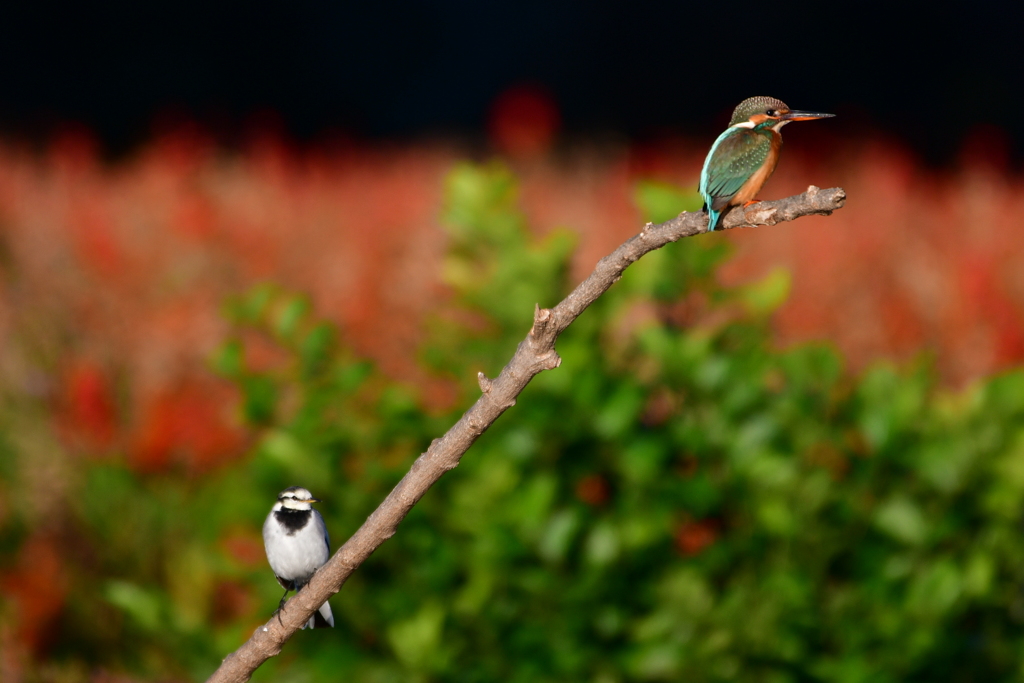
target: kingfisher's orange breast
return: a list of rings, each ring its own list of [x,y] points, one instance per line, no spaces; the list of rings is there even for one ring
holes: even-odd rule
[[[756,171],[749,178],[729,201],[727,205],[736,206],[755,200],[757,195],[775,170],[780,156],[782,141],[781,135],[772,129],[770,140],[770,149],[763,165]]]

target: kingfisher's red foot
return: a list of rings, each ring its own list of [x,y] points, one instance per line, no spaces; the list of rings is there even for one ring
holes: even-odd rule
[[[746,209],[745,208],[751,205],[762,202],[764,200],[757,199],[753,199],[746,202],[742,205],[742,208]]]

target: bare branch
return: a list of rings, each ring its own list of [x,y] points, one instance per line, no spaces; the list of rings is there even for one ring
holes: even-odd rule
[[[660,225],[649,224],[598,263],[591,275],[553,309],[536,308],[532,328],[498,377],[492,380],[479,372],[480,398],[443,436],[433,442],[369,518],[280,612],[257,630],[247,643],[226,658],[208,681],[212,683],[246,682],[258,666],[274,655],[329,597],[338,592],[354,571],[393,534],[412,507],[444,473],[456,467],[470,446],[503,412],[514,405],[518,396],[537,373],[558,367],[561,361],[554,347],[557,337],[589,306],[619,279],[623,271],[645,254],[677,240],[707,232],[707,215],[697,212],[686,212]],[[840,188],[822,189],[812,186],[802,194],[779,200],[759,203],[729,212],[722,221],[722,229],[771,225],[809,215],[828,215],[845,205],[846,193]]]

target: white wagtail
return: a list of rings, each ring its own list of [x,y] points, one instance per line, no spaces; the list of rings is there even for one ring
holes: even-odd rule
[[[263,535],[268,561],[280,585],[286,589],[278,610],[283,607],[288,592],[300,590],[330,557],[330,543],[328,533],[322,516],[312,508],[311,503],[318,502],[306,488],[290,487],[281,492],[263,526]],[[334,627],[334,619],[329,603],[325,602],[302,628]]]

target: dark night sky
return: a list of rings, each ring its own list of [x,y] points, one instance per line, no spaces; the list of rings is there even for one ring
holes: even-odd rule
[[[277,111],[292,134],[301,139],[335,128],[363,137],[406,138],[443,132],[480,132],[493,97],[511,84],[530,82],[546,85],[562,108],[565,129],[571,133],[621,134],[637,138],[682,130],[713,137],[736,102],[753,94],[773,94],[795,107],[837,112],[853,134],[873,129],[899,136],[933,162],[953,160],[966,134],[981,122],[1002,126],[1018,162],[1024,151],[1024,136],[1019,125],[1005,126],[1024,111],[1020,74],[1024,66],[1023,7],[983,0],[961,4],[956,12],[901,10],[899,3],[659,2],[635,3],[540,2],[536,0],[503,3],[439,0],[413,3],[153,3],[131,8],[96,9],[91,3],[7,5],[0,10],[0,128],[39,135],[62,121],[79,121],[96,129],[111,149],[123,148],[145,137],[157,112],[178,111],[227,130],[256,111]]]

